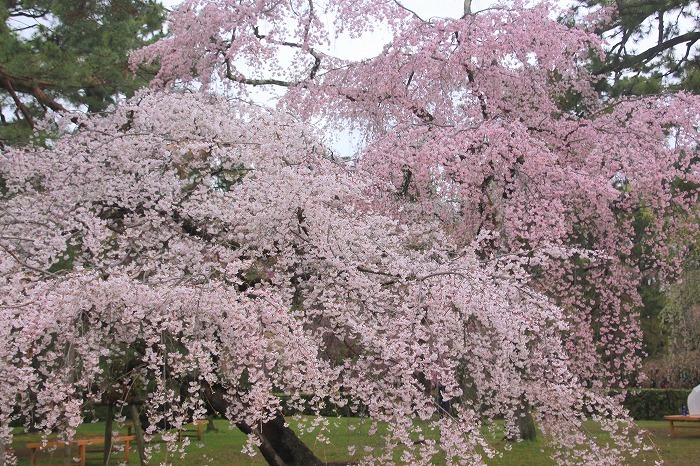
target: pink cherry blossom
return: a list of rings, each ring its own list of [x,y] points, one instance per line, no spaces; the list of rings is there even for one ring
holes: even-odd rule
[[[171,16],[171,36],[133,54],[134,62],[158,60],[160,68],[154,87],[100,116],[77,118],[77,128],[43,148],[7,149],[0,154],[0,270],[1,354],[0,443],[10,444],[9,422],[31,412],[38,427],[72,437],[85,409],[108,398],[125,403],[144,396],[150,436],[204,414],[212,389],[225,398],[225,416],[250,435],[249,452],[266,448],[264,428],[280,418],[282,392],[294,408],[319,411],[329,401],[388,424],[385,451],[354,451],[368,464],[387,464],[398,447],[406,464],[428,464],[440,453],[452,464],[480,464],[494,452],[482,430],[502,416],[509,433],[516,434],[518,410],[527,403],[560,463],[617,464],[643,447],[635,426],[606,390],[634,382],[641,356],[637,285],[644,279],[672,277],[696,233],[698,98],[682,94],[613,102],[597,95],[585,61],[602,50],[595,35],[550,21],[546,4],[526,9],[521,3],[457,18],[421,19],[398,2],[220,1],[183,3]],[[375,27],[390,28],[393,38],[380,55],[358,62],[331,56],[327,47],[339,32],[359,36]],[[366,143],[350,165],[341,164],[323,142],[326,131],[347,126],[364,130]],[[252,86],[285,87],[276,111],[242,102]],[[450,416],[438,417],[428,383],[434,375],[451,405]],[[592,417],[610,434],[610,444],[598,445],[581,426]],[[417,444],[412,440],[421,428],[437,430],[440,438]],[[320,417],[309,425],[325,440],[326,421]],[[230,101],[211,95],[224,88]]]

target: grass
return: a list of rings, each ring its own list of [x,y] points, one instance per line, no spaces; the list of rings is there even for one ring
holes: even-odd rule
[[[194,438],[185,449],[186,457],[181,458],[179,453],[168,452],[165,443],[158,441],[151,442],[154,452],[150,464],[168,463],[173,465],[212,466],[262,466],[267,464],[259,454],[251,457],[241,452],[246,442],[246,436],[236,429],[231,430],[225,420],[216,420],[215,425],[219,432],[206,432],[201,442]],[[298,420],[289,420],[292,426],[321,460],[328,461],[351,461],[359,458],[365,447],[381,449],[382,443],[381,435],[369,435],[371,421],[357,418],[325,418],[328,423],[329,432],[325,441],[317,439],[317,430],[308,432],[312,418],[305,417]],[[639,421],[638,425],[649,433],[649,439],[656,446],[658,454],[648,454],[646,464],[652,464],[660,457],[667,466],[683,466],[696,464],[700,453],[700,430],[684,431],[674,437],[670,437],[667,421]],[[497,429],[494,434],[489,434],[493,447],[504,454],[489,461],[490,465],[546,466],[554,463],[548,457],[546,446],[540,440],[512,443],[503,441]],[[23,446],[27,443],[40,440],[40,434],[26,433],[16,428],[13,445],[21,466],[29,465],[29,451]],[[83,424],[79,429],[78,437],[101,436],[104,432],[104,423]],[[63,464],[63,452],[58,450],[52,453],[47,452],[41,455],[41,461],[37,464]],[[605,437],[595,425],[591,424],[587,428],[601,441],[605,442]],[[135,441],[131,450],[130,466],[139,464]],[[96,465],[101,464],[101,456],[98,452],[95,460],[87,464]],[[356,446],[357,455],[352,456],[347,448],[352,445]],[[641,461],[637,459],[628,464],[637,464]],[[382,425],[377,432],[382,433]],[[432,436],[427,432],[426,437]]]

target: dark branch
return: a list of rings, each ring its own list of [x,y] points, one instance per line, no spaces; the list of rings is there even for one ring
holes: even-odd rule
[[[13,80],[6,76],[0,80],[0,83],[5,90],[9,93],[15,103],[15,104],[24,117],[27,122],[31,128],[34,128],[34,124],[33,119],[28,109],[17,95],[16,90],[14,86]]]
[[[611,63],[596,70],[596,74],[607,74],[613,72],[618,72],[627,69],[633,69],[637,70],[643,65],[661,53],[678,45],[684,43],[688,43],[689,48],[700,39],[700,31],[693,31],[673,38],[658,44],[636,55],[629,55],[622,59]]]
[[[41,104],[55,111],[65,111],[65,108],[46,93],[45,88],[53,87],[52,83],[20,76],[16,76],[8,72],[0,66],[0,81],[2,85],[12,97],[15,103],[32,127],[33,127],[33,122],[31,118],[27,118],[26,107],[18,101],[18,97],[12,94],[17,92],[33,96]]]

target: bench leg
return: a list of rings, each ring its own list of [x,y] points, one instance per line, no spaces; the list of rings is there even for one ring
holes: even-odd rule
[[[676,434],[674,427],[674,421],[670,420],[672,421],[669,421],[670,425],[670,434],[671,436],[675,436]]]
[[[129,459],[130,449],[130,440],[126,440],[125,443],[125,460],[128,464]]]
[[[85,466],[86,462],[86,444],[82,443],[81,443],[79,447],[80,459],[80,466]]]

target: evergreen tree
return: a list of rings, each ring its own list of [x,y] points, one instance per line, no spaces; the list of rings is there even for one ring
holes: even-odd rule
[[[42,117],[48,109],[58,111],[73,107],[83,107],[92,112],[101,111],[114,101],[116,94],[130,95],[148,81],[143,69],[139,70],[142,76],[134,76],[127,64],[128,53],[158,36],[164,20],[165,8],[154,0],[6,0],[0,7],[0,93],[2,98],[0,144],[16,144],[26,140],[32,133],[36,119]]]
[[[606,38],[610,45],[606,58],[598,62],[596,68],[598,72],[610,75],[611,79],[601,82],[599,89],[614,96],[655,94],[667,89],[688,91],[694,93],[700,92],[700,56],[697,45],[700,35],[700,20],[698,16],[698,2],[692,0],[590,0],[584,0],[573,9],[577,13],[586,11],[588,19],[593,16],[606,19],[593,22],[596,34]]]

